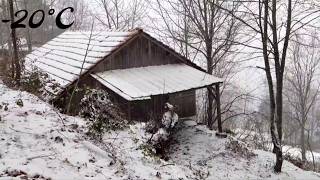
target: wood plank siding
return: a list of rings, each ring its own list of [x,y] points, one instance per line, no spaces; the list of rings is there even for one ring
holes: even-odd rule
[[[122,49],[117,53],[106,58],[106,60],[102,62],[99,66],[96,66],[93,70],[93,72],[102,72],[107,70],[122,69],[140,67],[159,65],[181,63],[177,58],[167,51],[148,39],[142,36],[140,36],[131,43],[127,45],[127,47]]]
[[[120,106],[123,111],[128,118],[130,114],[132,120],[144,121],[148,121],[152,116],[158,119],[162,116],[164,110],[164,106],[167,101],[176,106],[176,110],[180,118],[181,117],[188,117],[196,115],[196,97],[195,90],[191,90],[187,91],[170,94],[159,95],[157,96],[153,96],[151,100],[143,100],[130,102],[126,100],[120,96],[104,86],[93,78],[91,76],[87,76],[85,81],[82,81],[81,84],[82,87],[86,86],[103,89],[107,91],[110,95],[113,101]],[[80,101],[80,98],[74,98],[77,99]],[[76,104],[79,102],[73,102]],[[130,108],[128,112],[129,106]]]

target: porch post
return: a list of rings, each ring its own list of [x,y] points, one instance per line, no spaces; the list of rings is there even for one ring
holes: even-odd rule
[[[222,133],[222,128],[221,113],[221,109],[220,94],[220,83],[218,83],[215,85],[216,97],[215,95],[216,99],[216,106],[217,114],[218,128],[218,132],[221,133]]]
[[[128,119],[130,123],[132,119],[131,114],[131,103],[132,102],[128,101],[127,105],[127,109]]]

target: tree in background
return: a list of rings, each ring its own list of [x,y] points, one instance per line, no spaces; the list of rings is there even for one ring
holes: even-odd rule
[[[63,18],[65,24],[69,24],[73,22],[73,25],[67,30],[76,31],[82,30],[86,30],[90,31],[92,22],[92,18],[93,14],[90,10],[88,2],[84,0],[52,0],[52,6],[56,8],[57,9],[62,9],[68,7],[72,7],[74,8],[74,12],[72,12],[66,11],[62,18]]]
[[[95,16],[102,25],[110,29],[123,30],[132,29],[138,26],[142,23],[142,18],[143,20],[146,16],[146,12],[147,10],[146,5],[146,1],[144,0],[129,0],[131,1],[125,0],[96,0],[99,6],[103,9],[103,13],[101,14],[96,14]]]
[[[275,172],[281,172],[283,160],[282,151],[283,127],[283,94],[284,74],[286,65],[287,53],[292,34],[314,22],[319,16],[320,8],[313,1],[289,0],[285,1],[267,0],[261,0],[257,1],[243,1],[241,5],[241,11],[231,11],[217,3],[216,6],[224,10],[230,14],[245,25],[248,29],[247,33],[257,40],[260,38],[260,51],[263,56],[264,67],[262,68],[265,72],[267,80],[270,105],[270,130],[273,146],[273,151],[276,155],[276,163],[274,168]]]
[[[313,106],[314,108],[319,92],[319,82],[316,74],[320,64],[319,51],[317,50],[319,43],[316,37],[317,34],[314,34],[311,39],[309,43],[305,41],[308,37],[295,36],[295,40],[293,43],[292,62],[289,66],[287,73],[288,86],[286,91],[287,93],[287,100],[292,109],[293,115],[293,119],[297,121],[299,125],[300,131],[300,143],[302,158],[303,161],[306,161],[306,144],[305,133],[309,131],[308,124],[310,121]]]
[[[4,59],[12,59],[10,63],[10,68],[4,67],[4,70],[8,70],[10,69],[11,73],[6,73],[9,79],[14,79],[16,85],[20,86],[21,74],[24,70],[24,65],[23,58],[26,53],[32,51],[33,46],[39,46],[43,44],[54,37],[63,31],[52,25],[55,24],[55,17],[52,18],[48,16],[45,18],[43,24],[39,28],[33,29],[29,28],[28,24],[28,20],[29,16],[24,22],[26,24],[26,28],[11,29],[10,23],[1,26],[0,37],[1,35],[1,51]],[[1,14],[2,19],[9,19],[13,22],[19,20],[17,19],[23,16],[23,12],[17,13],[18,10],[27,10],[30,15],[37,10],[41,9],[47,12],[52,8],[52,2],[41,0],[19,0],[21,1],[13,0],[1,0],[0,8]],[[34,21],[40,21],[41,15],[38,14],[34,16]],[[12,85],[12,81],[10,81],[11,86]]]
[[[20,85],[21,69],[21,67],[18,54],[17,37],[16,33],[16,29],[11,29],[11,40],[13,48],[12,67],[13,72],[12,75],[15,81],[18,86]],[[14,14],[13,0],[9,0],[8,2],[9,4],[9,11],[11,23],[15,21]]]

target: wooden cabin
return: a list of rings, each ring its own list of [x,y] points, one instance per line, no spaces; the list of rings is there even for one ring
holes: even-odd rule
[[[26,67],[34,66],[47,73],[49,77],[59,83],[60,91],[52,91],[48,86],[48,90],[55,95],[55,101],[62,105],[67,104],[67,99],[70,95],[70,90],[79,78],[79,87],[88,86],[94,88],[101,88],[107,90],[128,115],[128,118],[138,120],[148,120],[150,113],[160,115],[163,111],[164,103],[169,102],[177,107],[178,117],[188,117],[196,115],[196,99],[195,90],[215,85],[217,88],[222,80],[209,74],[204,70],[161,42],[152,37],[141,29],[136,29],[126,32],[65,32],[34,51],[26,57]],[[74,97],[73,109],[76,109],[82,96],[83,95],[79,94]]]

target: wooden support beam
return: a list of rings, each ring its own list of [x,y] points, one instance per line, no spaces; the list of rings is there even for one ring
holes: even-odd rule
[[[210,87],[207,87],[208,95],[208,106],[207,110],[208,118],[207,116],[208,120],[207,120],[208,122],[208,126],[210,130],[213,130],[213,121],[214,123],[213,116],[213,106],[214,94],[212,86],[208,86]]]
[[[215,95],[216,101],[216,106],[217,114],[218,130],[219,133],[222,133],[222,128],[221,113],[221,109],[220,94],[220,85],[218,82],[215,86],[216,96]]]
[[[128,102],[127,105],[127,113],[129,122],[131,122],[132,119],[131,114],[131,102]]]
[[[217,116],[218,128],[218,132],[216,134],[217,137],[222,138],[226,138],[227,136],[227,134],[225,133],[223,133],[222,126],[221,114],[221,110],[220,93],[220,83],[217,83],[215,86],[215,94],[216,104]]]

